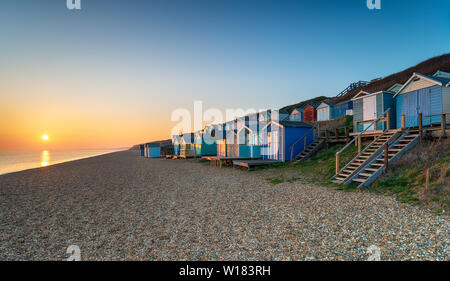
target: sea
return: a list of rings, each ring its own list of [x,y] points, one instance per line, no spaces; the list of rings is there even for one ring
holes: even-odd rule
[[[56,164],[101,155],[115,152],[121,150],[88,150],[66,151],[56,151],[42,150],[44,151],[24,152],[20,152],[0,151],[0,175],[34,168],[45,167]]]

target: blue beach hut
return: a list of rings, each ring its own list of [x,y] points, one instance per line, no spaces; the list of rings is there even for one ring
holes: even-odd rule
[[[374,93],[370,93],[365,91],[360,91],[356,96],[352,98],[353,104],[353,112],[354,132],[363,132],[367,127],[367,131],[382,130],[387,130],[387,122],[378,122],[376,127],[373,125],[370,126],[371,121],[376,119],[385,117],[385,113],[389,108],[389,129],[396,129],[396,104],[394,96],[402,86],[401,84],[396,84],[386,90]]]
[[[429,126],[429,125],[442,122],[439,114],[447,113],[450,112],[450,73],[439,71],[437,71],[434,75],[430,76],[418,73],[414,73],[406,83],[402,87],[395,96],[396,102],[396,117],[397,128],[401,128],[401,116],[405,115],[405,127],[418,127],[419,114],[421,113],[423,118],[422,121],[424,126]],[[446,123],[450,123],[450,116],[446,115]],[[431,117],[425,117],[430,115],[436,115]]]
[[[145,157],[145,144],[140,144],[139,147],[140,152],[140,156]]]
[[[263,145],[261,148],[261,153],[264,160],[272,160],[284,162],[294,160],[292,159],[304,150],[304,142],[301,142],[296,145],[294,145],[297,141],[304,137],[306,138],[306,145],[309,146],[314,140],[314,130],[312,125],[303,122],[289,121],[283,121],[279,122],[270,121],[263,130],[266,132],[263,136]]]

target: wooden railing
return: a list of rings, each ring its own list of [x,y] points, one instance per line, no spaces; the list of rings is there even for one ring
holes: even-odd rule
[[[310,132],[315,130],[316,128],[316,126],[313,126],[311,129],[306,132],[303,136],[290,146],[291,153],[290,157],[290,161],[291,161],[295,160],[293,158],[294,149],[295,145],[299,143],[303,140],[304,150],[306,149],[307,145],[307,137],[310,133]]]
[[[446,116],[449,115],[450,115],[450,112],[445,112],[447,113],[438,114],[428,115],[424,117],[430,117],[430,118],[434,116],[440,116],[441,118],[440,122],[441,126],[441,130],[444,137],[446,134]]]
[[[450,114],[450,112],[445,112],[445,113],[422,116],[422,112],[418,114],[418,128],[419,134],[422,138],[423,134],[423,117],[428,118],[430,118],[434,116],[441,116],[440,125],[443,137],[444,136],[446,135],[446,116]],[[404,130],[406,129],[406,117],[403,113],[403,115],[401,115],[401,129]],[[430,124],[431,126],[431,121]]]
[[[324,138],[326,143],[331,142],[334,140],[340,140],[344,139],[348,143],[350,140],[350,129],[352,129],[348,126],[344,126],[346,127],[341,127],[339,128],[337,127],[332,130],[327,129],[321,130],[318,132],[318,136],[322,138]],[[340,134],[340,131],[344,130],[344,134]],[[330,132],[335,134],[330,134]]]
[[[351,144],[355,142],[356,139],[358,139],[358,155],[361,151],[361,135],[365,132],[375,123],[377,123],[383,120],[387,122],[389,122],[389,116],[390,108],[389,108],[384,112],[383,112],[382,116],[386,116],[371,121],[370,125],[356,136],[357,137],[354,137],[352,141],[348,142],[342,149],[337,152],[336,153],[336,176],[339,172],[339,158],[340,154],[348,148]],[[385,126],[387,130],[391,127],[389,123]],[[366,122],[370,122],[370,120],[368,121],[363,121]]]
[[[374,123],[374,130],[377,131],[378,129],[378,122],[385,122],[386,124],[386,130],[389,130],[390,128],[390,110],[388,109],[389,110],[385,111],[386,116],[381,118],[369,120],[361,121],[357,121],[356,124],[358,128],[358,125],[363,124],[371,123],[372,124],[375,120],[379,120],[378,121]],[[370,124],[369,128],[371,126]],[[384,116],[384,113],[383,114]]]

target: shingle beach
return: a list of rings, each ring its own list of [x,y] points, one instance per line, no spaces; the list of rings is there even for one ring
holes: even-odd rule
[[[382,260],[449,260],[449,221],[447,217],[438,217],[423,209],[399,203],[395,199],[365,192],[360,193],[346,192],[297,182],[272,185],[265,180],[265,171],[246,172],[236,169],[211,167],[193,160],[173,160],[139,158],[136,151],[124,151],[106,155],[0,176],[0,260],[63,260],[67,258],[66,250],[69,245],[80,246],[82,260],[366,260],[369,256],[367,248],[374,245],[380,248]]]

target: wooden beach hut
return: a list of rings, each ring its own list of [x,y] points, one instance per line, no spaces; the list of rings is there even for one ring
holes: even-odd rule
[[[351,100],[345,100],[332,104],[332,106],[331,119],[335,119],[339,118],[343,116],[349,115],[353,115],[353,101]]]
[[[397,128],[402,128],[402,115],[405,116],[403,127],[419,127],[419,114],[422,114],[422,125],[427,126],[434,124],[441,123],[441,114],[450,112],[450,73],[438,71],[434,75],[430,76],[418,73],[414,73],[395,95],[396,103],[396,118]],[[447,114],[445,123],[450,123],[450,114]]]
[[[226,133],[226,141],[225,139],[226,145],[226,157],[232,158],[236,158],[239,157],[239,146],[237,134],[237,119],[235,119],[225,123]]]
[[[140,152],[140,156],[145,157],[146,149],[145,144],[140,144],[139,147]]]
[[[217,127],[216,136],[217,156],[220,157],[226,157],[227,155],[226,136],[226,124],[225,123],[221,124],[213,125]]]
[[[332,104],[328,102],[324,101],[317,107],[317,121],[327,121],[331,119],[332,113]]]
[[[215,136],[215,132],[216,134],[215,128],[211,126],[208,126],[203,129],[199,131],[194,134],[194,138],[195,154],[198,156],[213,156],[217,155],[217,146]]]
[[[189,158],[194,157],[196,156],[195,152],[194,141],[194,134],[192,133],[186,133],[182,135],[180,147],[180,157],[183,158]]]
[[[298,122],[303,121],[303,107],[301,108],[295,108],[291,113],[289,117],[289,120],[292,121],[296,121]]]
[[[374,93],[370,93],[365,91],[360,91],[357,95],[352,98],[353,104],[353,114],[354,132],[363,132],[367,127],[367,131],[394,129],[396,128],[396,105],[394,96],[402,86],[401,84],[396,84],[386,90]],[[389,129],[387,122],[379,122],[375,125],[370,125],[370,123],[376,119],[386,117],[385,113],[389,108]]]
[[[246,158],[260,158],[261,156],[260,151],[258,118],[260,114],[256,113],[237,119],[237,138],[239,146],[238,156]]]
[[[173,154],[174,156],[178,156],[180,155],[180,151],[181,141],[182,135],[174,135],[172,136]]]
[[[317,103],[309,103],[303,107],[303,122],[308,122],[313,123],[317,121],[317,108],[319,104]]]
[[[304,150],[305,142],[300,140],[306,137],[306,147],[310,145],[314,140],[314,129],[312,125],[303,122],[289,121],[276,122],[272,121],[267,124],[265,129],[266,133],[263,140],[263,145],[261,149],[261,153],[264,160],[271,160],[284,162],[291,161],[300,153]]]
[[[153,143],[148,143],[146,144],[147,150],[146,157],[149,158],[160,158],[161,156],[161,144],[158,142],[151,142]]]

